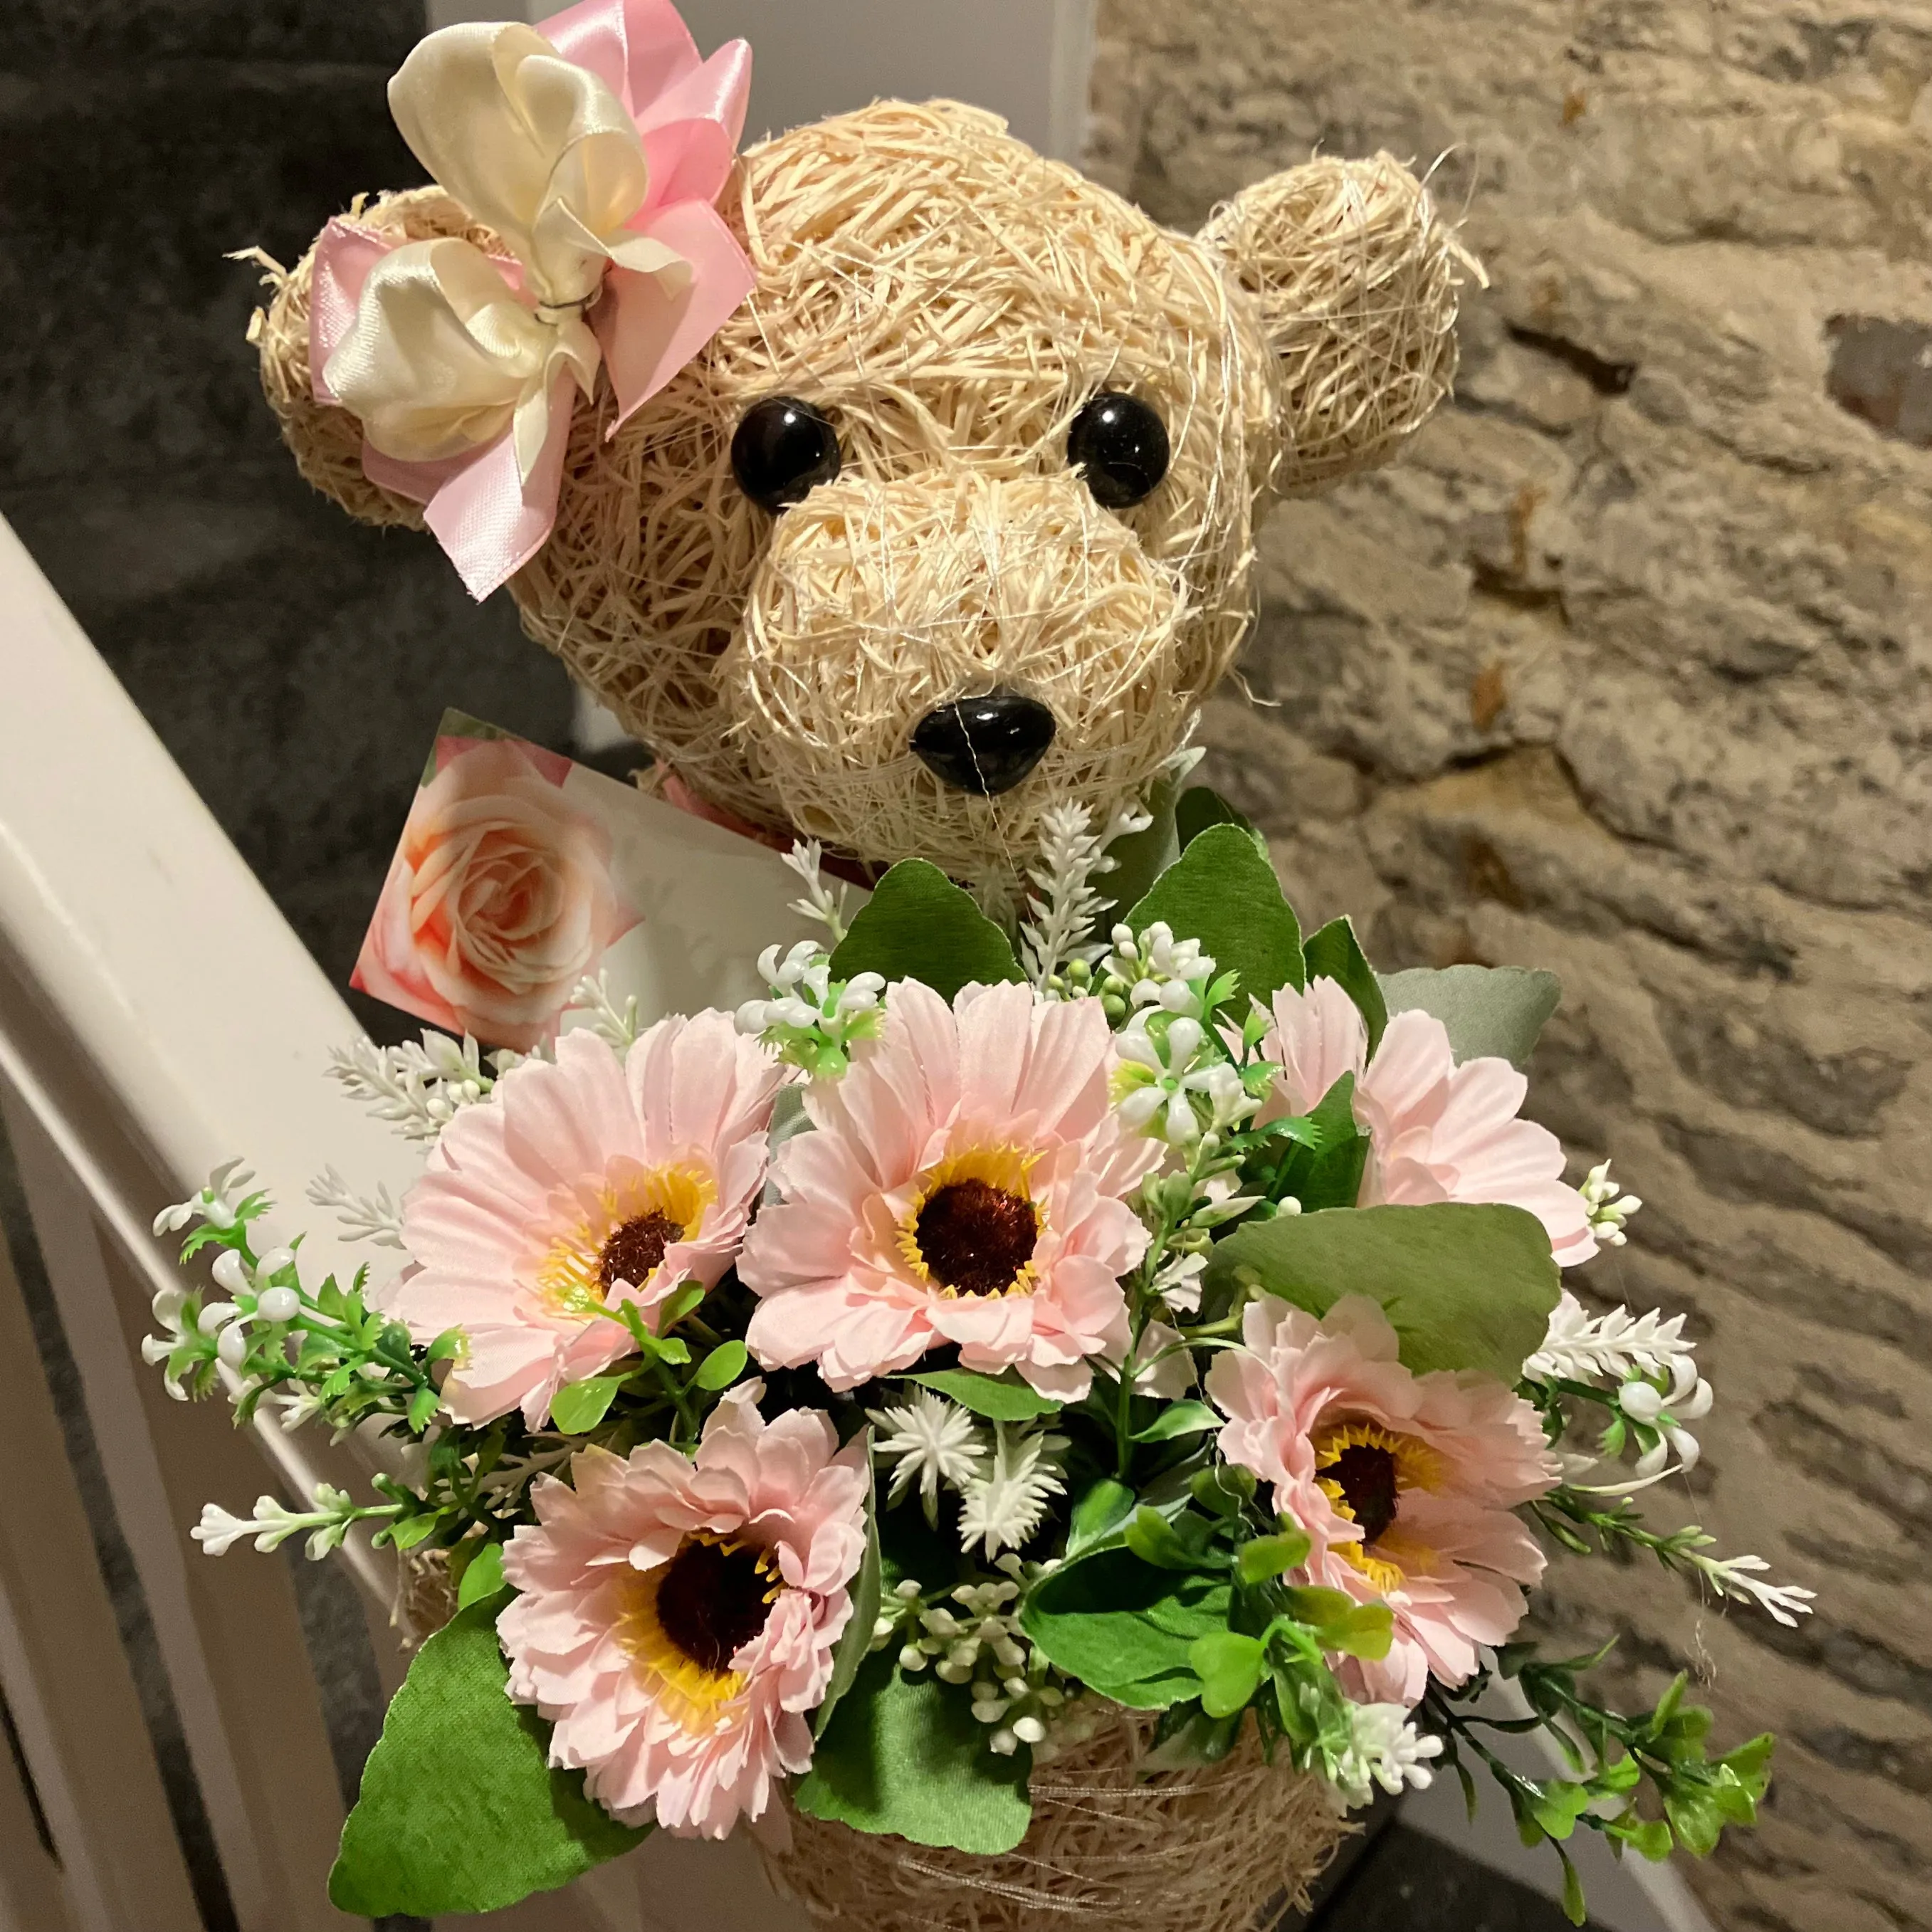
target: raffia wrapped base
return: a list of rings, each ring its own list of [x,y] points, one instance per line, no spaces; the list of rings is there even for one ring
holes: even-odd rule
[[[1318,1780],[1266,1764],[1252,1726],[1229,1758],[1216,1765],[1148,1773],[1139,1766],[1154,1720],[1126,1712],[1088,1742],[1039,1768],[1032,1779],[1034,1820],[1018,1848],[992,1858],[913,1844],[790,1813],[792,1850],[764,1859],[774,1883],[822,1925],[845,1932],[1250,1932],[1292,1905],[1306,1905],[1306,1890],[1352,1828],[1330,1810]]]

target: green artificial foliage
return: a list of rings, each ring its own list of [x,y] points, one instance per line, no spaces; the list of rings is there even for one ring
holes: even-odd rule
[[[1058,1669],[1080,1678],[1108,1698],[1134,1708],[1156,1708],[1200,1696],[1202,1686],[1191,1662],[1192,1646],[1200,1638],[1226,1630],[1232,1598],[1227,1574],[1151,1564],[1128,1548],[1110,1546],[1064,1564],[1036,1584],[1027,1598],[1021,1621],[1027,1634]]]
[[[407,1913],[425,1918],[501,1910],[532,1894],[559,1888],[640,1842],[646,1832],[621,1826],[584,1795],[582,1774],[553,1769],[546,1762],[549,1727],[530,1708],[512,1703],[506,1692],[508,1668],[498,1645],[495,1621],[509,1600],[508,1592],[471,1604],[423,1645],[389,1708],[381,1736],[364,1768],[358,1802],[346,1821],[328,1892],[338,1910],[366,1918]]]
[[[1054,1412],[1062,1406],[1056,1400],[1039,1394],[1013,1370],[994,1377],[974,1371],[956,1369],[933,1371],[905,1378],[952,1400],[969,1411],[993,1420],[1022,1421]]]
[[[1534,1216],[1512,1206],[1440,1203],[1288,1216],[1240,1227],[1215,1246],[1204,1276],[1204,1299],[1216,1306],[1249,1286],[1264,1290],[1319,1316],[1346,1294],[1366,1294],[1381,1304],[1400,1339],[1401,1361],[1414,1372],[1474,1369],[1514,1386],[1526,1357],[1540,1346],[1561,1290],[1547,1234]]]
[[[1538,969],[1460,964],[1442,969],[1414,969],[1380,977],[1380,987],[1390,1016],[1409,1009],[1427,1012],[1444,1022],[1457,1062],[1482,1057],[1502,1057],[1520,1070],[1526,1067],[1539,1034],[1561,1002],[1561,983],[1554,974]]]
[[[1246,832],[1265,857],[1267,850],[1264,840],[1250,820],[1215,790],[1204,785],[1192,788],[1181,796],[1175,807],[1175,829],[1180,850],[1185,850],[1201,834],[1216,825],[1230,824]]]
[[[1031,1819],[1028,1791],[1031,1754],[1024,1748],[1004,1757],[988,1748],[989,1730],[972,1716],[970,1696],[926,1672],[906,1673],[889,1648],[868,1657],[818,1742],[812,1766],[793,1788],[792,1800],[802,1814],[873,1833],[891,1833],[916,1843],[992,1856],[1010,1850],[1020,1842]]]
[[[981,912],[970,896],[927,861],[909,859],[891,867],[832,955],[829,968],[833,979],[848,981],[862,972],[874,970],[890,980],[918,979],[950,1001],[966,984],[1022,981],[1024,976],[1006,935]]]
[[[1282,985],[1302,988],[1305,974],[1298,921],[1283,896],[1271,866],[1249,831],[1225,822],[1203,830],[1133,908],[1126,921],[1138,933],[1157,921],[1165,922],[1177,938],[1198,939],[1222,972],[1236,970],[1243,1010],[1249,995],[1265,1002]]]
[[[1389,1012],[1382,988],[1370,965],[1349,920],[1345,916],[1334,920],[1307,938],[1304,950],[1308,978],[1326,977],[1340,984],[1361,1012],[1366,1029],[1368,1052],[1372,1057],[1385,1030]]]

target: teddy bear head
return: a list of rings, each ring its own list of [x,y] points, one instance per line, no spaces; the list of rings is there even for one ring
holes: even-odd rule
[[[554,526],[508,584],[524,623],[703,805],[758,828],[803,834],[874,866],[916,855],[990,889],[1024,872],[1049,806],[1071,801],[1097,826],[1143,796],[1188,738],[1202,700],[1230,665],[1248,620],[1254,518],[1270,494],[1309,493],[1388,458],[1430,413],[1452,378],[1460,250],[1421,184],[1394,160],[1316,160],[1247,188],[1192,236],[1165,230],[1119,196],[1030,150],[991,114],[954,104],[883,102],[755,146],[731,168],[716,208],[749,264],[751,292],[668,380],[622,419],[604,376],[574,411],[562,454]],[[422,506],[385,485],[355,416],[319,394],[310,362],[313,253],[280,286],[259,331],[266,387],[304,475],[366,520],[421,524]],[[461,235],[488,250],[496,238],[448,193],[432,188],[357,205],[349,220],[391,241]]]

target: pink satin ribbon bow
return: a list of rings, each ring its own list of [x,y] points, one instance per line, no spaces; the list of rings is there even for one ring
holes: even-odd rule
[[[398,123],[416,155],[478,221],[526,230],[508,255],[484,255],[460,242],[412,244],[338,217],[316,248],[310,319],[311,382],[319,401],[364,404],[363,470],[371,482],[426,506],[426,521],[476,598],[486,597],[529,560],[553,530],[576,389],[588,395],[598,360],[608,370],[618,409],[610,434],[697,354],[753,288],[752,268],[714,206],[732,167],[746,110],[752,58],[746,42],[731,42],[704,62],[670,0],[584,0],[538,26],[450,28],[423,42],[390,86]],[[597,214],[615,207],[618,227],[598,233]]]

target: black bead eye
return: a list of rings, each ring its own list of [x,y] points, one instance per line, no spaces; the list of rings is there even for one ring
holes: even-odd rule
[[[834,426],[813,405],[794,397],[778,396],[762,399],[746,411],[733,438],[730,460],[740,489],[754,502],[774,514],[801,501],[812,488],[835,479],[841,470],[841,453]]]
[[[1147,403],[1129,394],[1106,391],[1093,398],[1076,416],[1069,434],[1067,453],[1069,464],[1082,471],[1094,498],[1107,509],[1124,509],[1143,500],[1158,486],[1167,472],[1171,454],[1168,436],[1161,418]]]

